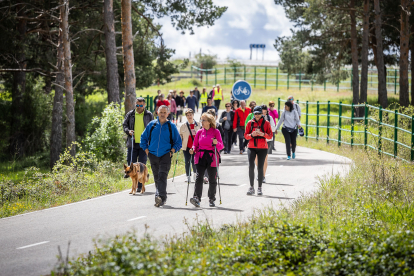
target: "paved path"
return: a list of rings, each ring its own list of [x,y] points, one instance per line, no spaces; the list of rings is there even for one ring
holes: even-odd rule
[[[248,178],[247,154],[239,155],[237,149],[231,155],[223,155],[223,163],[220,168],[221,182],[222,204],[215,208],[208,208],[208,198],[202,198],[202,209],[197,209],[189,203],[185,207],[185,200],[187,184],[184,176],[177,177],[174,183],[168,182],[168,203],[162,208],[154,208],[154,185],[148,185],[146,194],[132,196],[126,191],[76,203],[8,218],[0,219],[0,275],[35,275],[48,274],[56,262],[57,248],[59,244],[65,253],[69,242],[71,242],[70,257],[93,250],[93,238],[111,236],[124,233],[135,228],[139,236],[145,232],[145,225],[149,225],[148,232],[158,237],[180,233],[187,230],[183,222],[185,217],[190,223],[197,216],[202,220],[207,218],[216,226],[225,223],[230,223],[251,215],[254,209],[271,205],[287,204],[291,200],[298,197],[304,192],[309,192],[316,188],[317,176],[339,172],[346,173],[350,160],[327,152],[298,147],[296,160],[285,161],[284,144],[276,143],[277,152],[270,156],[268,170],[266,174],[267,183],[263,185],[264,196],[247,196]],[[193,182],[190,187],[190,195],[194,190]],[[202,194],[207,195],[207,184]]]

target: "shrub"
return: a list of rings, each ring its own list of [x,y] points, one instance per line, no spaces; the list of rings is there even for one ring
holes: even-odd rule
[[[122,129],[123,118],[122,111],[117,103],[112,103],[104,109],[101,117],[94,117],[88,130],[95,129],[89,132],[84,141],[85,146],[87,150],[95,154],[98,160],[109,160],[113,162],[117,162],[125,159],[126,152],[125,147],[124,133]]]

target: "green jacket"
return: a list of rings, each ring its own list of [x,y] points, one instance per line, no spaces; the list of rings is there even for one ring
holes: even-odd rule
[[[247,127],[247,123],[252,119],[254,115],[253,112],[249,114],[246,119],[245,124],[245,130]]]

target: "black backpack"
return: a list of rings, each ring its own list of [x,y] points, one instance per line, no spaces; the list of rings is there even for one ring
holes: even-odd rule
[[[172,136],[172,131],[171,122],[169,121],[167,121],[168,126],[170,135],[170,141],[171,147],[172,149],[174,144]],[[150,145],[151,142],[152,132],[154,129],[157,123],[156,121],[152,126],[150,130],[148,145]]]

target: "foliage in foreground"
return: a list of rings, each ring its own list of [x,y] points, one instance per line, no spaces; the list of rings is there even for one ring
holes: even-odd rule
[[[414,268],[414,196],[413,189],[414,165],[356,151],[355,163],[351,167],[349,174],[342,178],[336,175],[320,180],[320,189],[311,194],[305,195],[287,207],[276,211],[272,208],[262,211],[258,211],[246,222],[223,226],[219,229],[212,228],[208,222],[202,223],[196,222],[194,226],[188,226],[189,234],[167,240],[162,242],[154,239],[148,235],[141,239],[132,233],[96,244],[96,251],[68,263],[62,262],[54,273],[70,275],[322,275],[412,275]]]

